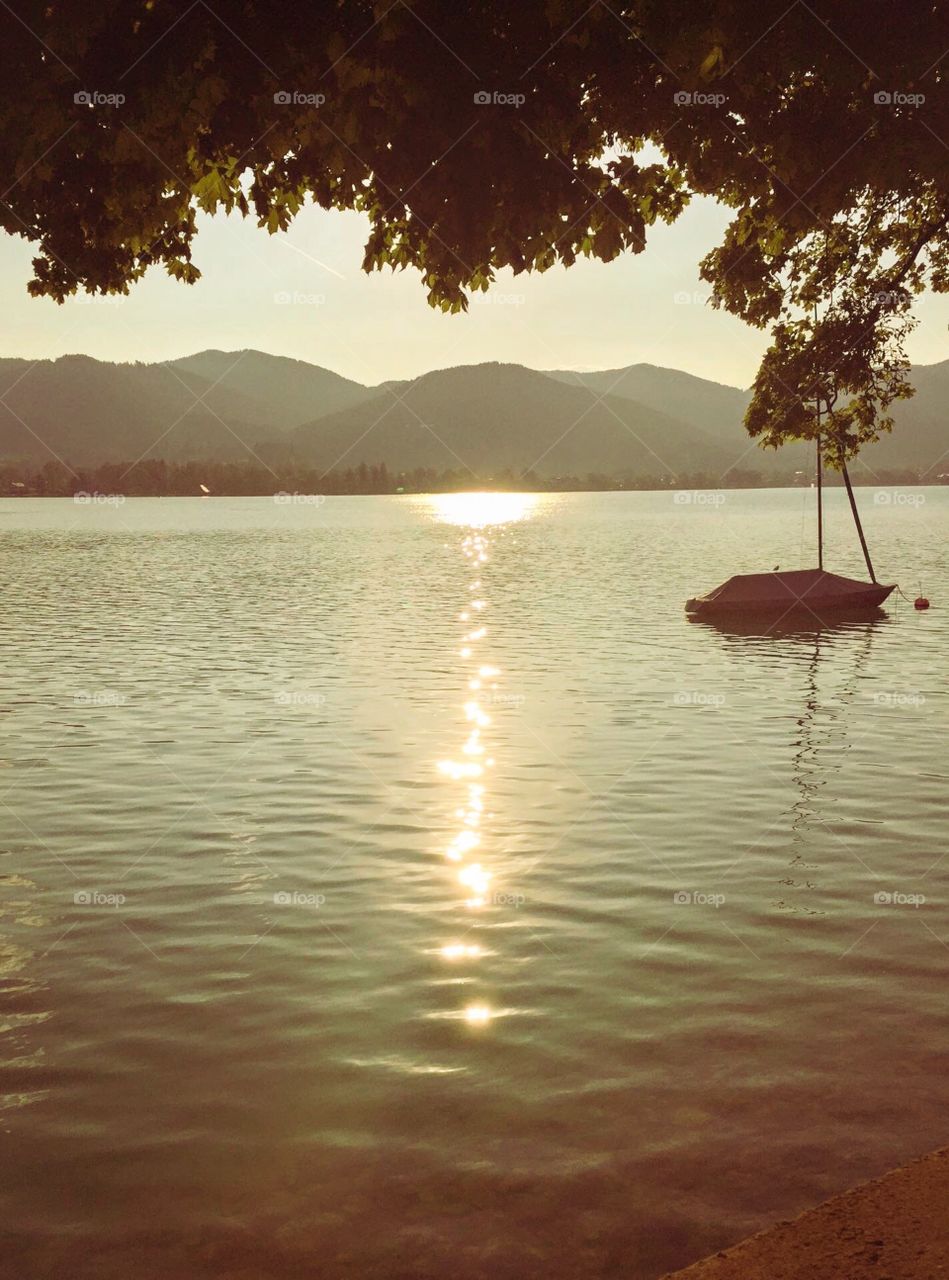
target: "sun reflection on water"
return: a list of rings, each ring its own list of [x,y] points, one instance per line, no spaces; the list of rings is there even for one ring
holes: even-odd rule
[[[457,614],[461,629],[457,652],[463,664],[464,700],[460,705],[469,728],[459,748],[459,758],[438,761],[438,770],[446,780],[464,788],[453,812],[460,826],[441,852],[454,867],[455,882],[464,893],[458,905],[476,918],[467,927],[468,934],[478,927],[477,916],[492,903],[493,874],[486,864],[483,827],[487,794],[486,780],[495,760],[488,752],[487,737],[493,720],[485,708],[485,698],[497,690],[501,669],[484,660],[483,646],[490,642],[489,603],[481,576],[468,584],[468,600]],[[425,499],[437,520],[466,529],[459,546],[465,559],[478,572],[489,563],[491,547],[486,529],[528,518],[538,506],[539,494],[487,493],[436,494]],[[443,960],[454,963],[480,960],[486,953],[482,947],[465,939],[446,943],[437,950]],[[477,1000],[450,1016],[459,1017],[470,1026],[485,1027],[499,1013],[483,1000]]]
[[[543,495],[527,493],[495,492],[461,492],[425,496],[435,517],[444,523],[476,529],[519,521],[532,516]],[[486,561],[486,548],[478,548],[470,557],[478,564]]]
[[[440,954],[446,959],[452,960],[462,958],[480,958],[483,953],[479,946],[472,944],[453,943],[445,945],[441,949]]]

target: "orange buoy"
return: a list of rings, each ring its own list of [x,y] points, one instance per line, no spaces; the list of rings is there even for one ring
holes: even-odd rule
[[[918,610],[925,610],[930,607],[930,603],[929,599],[921,595],[914,600],[914,607]]]

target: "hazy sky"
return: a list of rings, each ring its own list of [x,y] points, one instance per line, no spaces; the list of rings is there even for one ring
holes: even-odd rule
[[[45,358],[76,352],[118,361],[167,359],[211,347],[231,350],[249,347],[306,359],[365,383],[416,375],[438,367],[492,360],[515,361],[534,368],[609,369],[641,361],[678,368],[733,385],[749,385],[766,342],[765,335],[704,304],[708,289],[699,280],[697,263],[717,241],[728,215],[711,201],[695,202],[675,226],[653,228],[646,252],[604,264],[583,260],[569,270],[556,268],[543,275],[506,275],[464,315],[450,316],[431,310],[415,272],[363,274],[360,265],[366,224],[361,216],[306,209],[285,235],[271,236],[240,216],[203,218],[193,255],[204,276],[195,287],[184,286],[155,269],[124,298],[73,300],[62,306],[26,295],[32,249],[24,240],[0,235],[0,355]],[[926,296],[919,307],[921,322],[908,348],[913,361],[928,364],[948,357],[949,298]]]

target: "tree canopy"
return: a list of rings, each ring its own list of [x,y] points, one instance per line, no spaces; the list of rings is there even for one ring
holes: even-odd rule
[[[643,251],[655,221],[673,222],[696,194],[716,197],[732,214],[722,242],[701,263],[713,304],[771,332],[746,424],[766,445],[813,435],[820,404],[832,456],[845,457],[889,427],[887,406],[908,392],[904,346],[916,294],[949,289],[949,107],[946,100],[949,7],[940,0],[696,0],[380,0],[296,0],[103,0],[81,7],[60,0],[13,0],[3,7],[5,74],[2,86],[0,226],[36,244],[31,292],[61,300],[78,289],[123,293],[153,265],[190,284],[200,277],[191,253],[198,209],[238,211],[272,233],[285,230],[306,201],[368,215],[365,270],[411,267],[419,272],[432,305],[457,311],[503,267],[518,272]]]

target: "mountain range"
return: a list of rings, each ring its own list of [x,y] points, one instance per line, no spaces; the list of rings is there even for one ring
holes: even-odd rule
[[[298,462],[326,470],[385,462],[392,472],[417,468],[470,470],[482,477],[508,470],[545,477],[590,475],[674,477],[697,472],[757,471],[766,477],[812,466],[810,448],[791,444],[777,453],[760,449],[746,434],[742,420],[750,392],[649,363],[605,371],[533,370],[517,364],[488,363],[437,370],[409,380],[367,386],[310,363],[253,350],[237,352],[209,350],[169,362],[114,364],[75,354],[49,360],[0,359],[0,460],[39,463],[54,457],[74,467],[161,457],[167,460]],[[895,431],[860,456],[868,469],[905,469],[932,476],[949,470],[945,407],[949,398],[949,360],[911,370],[916,396],[895,406]]]

